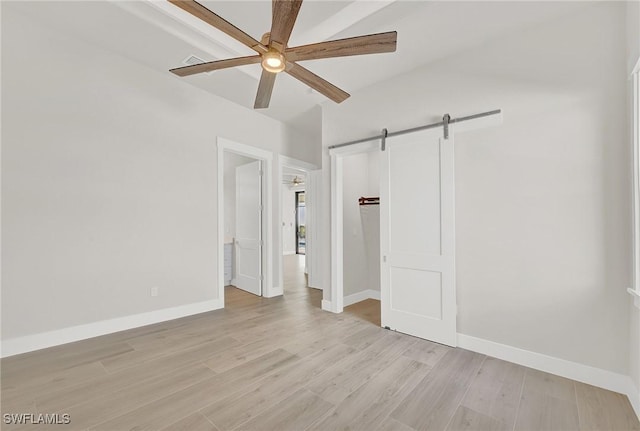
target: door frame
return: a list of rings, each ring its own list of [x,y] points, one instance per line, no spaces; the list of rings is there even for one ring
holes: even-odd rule
[[[330,299],[322,298],[322,309],[335,313],[342,313],[344,308],[343,301],[343,250],[344,244],[343,221],[343,188],[344,184],[343,169],[343,158],[351,155],[374,151],[380,151],[381,144],[379,140],[373,140],[345,146],[329,149],[330,161],[330,183],[331,239],[330,290],[331,294]],[[458,124],[449,124],[451,134],[459,134],[464,132],[477,130],[502,124],[503,119],[502,112],[498,114],[464,121]]]
[[[294,193],[295,220],[296,229],[295,230],[295,255],[306,255],[306,253],[299,253],[299,239],[298,232],[300,227],[299,222],[299,194],[304,194],[306,198],[306,190],[295,190]],[[306,228],[306,222],[305,225]]]
[[[317,166],[311,163],[285,156],[279,154],[278,159],[277,183],[279,186],[277,190],[279,207],[279,216],[278,225],[281,233],[283,220],[282,197],[283,169],[286,167],[298,170],[305,173],[305,192],[309,191],[310,181],[310,173],[319,169]],[[316,243],[312,244],[311,248],[315,247],[316,252],[309,249],[309,244],[316,240],[308,228],[307,230],[307,248],[305,256],[305,265],[307,270],[310,287],[313,287],[311,281],[316,278],[312,274],[320,270],[320,264],[316,265],[315,255],[319,255]],[[278,243],[276,258],[278,273],[278,286],[274,291],[274,296],[283,294],[284,280],[284,266],[282,237]],[[307,225],[315,222],[309,208],[314,202],[310,204],[308,198],[310,194],[306,193],[305,195],[307,210]]]
[[[217,210],[218,222],[217,226],[218,242],[218,259],[217,263],[218,275],[218,298],[224,306],[225,291],[224,280],[224,152],[230,152],[262,161],[263,178],[262,189],[263,202],[262,221],[263,243],[261,248],[262,270],[262,296],[267,297],[273,296],[273,210],[273,182],[272,178],[273,172],[273,153],[269,151],[243,144],[218,136],[217,141]]]

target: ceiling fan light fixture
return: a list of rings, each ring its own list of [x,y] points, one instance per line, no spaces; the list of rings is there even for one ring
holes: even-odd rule
[[[268,71],[266,72],[277,73],[282,72],[286,66],[285,58],[281,53],[276,50],[270,50],[262,55],[262,60],[261,64],[264,70]]]
[[[201,62],[169,70],[177,76],[188,76],[200,73],[206,73],[238,66],[261,63],[262,70],[253,109],[268,109],[277,74],[283,71],[334,102],[340,103],[350,97],[348,93],[315,74],[299,64],[301,61],[390,52],[396,51],[397,39],[397,32],[391,31],[290,47],[288,45],[292,31],[297,19],[303,0],[271,0],[271,26],[269,31],[264,33],[260,42],[204,6],[200,0],[167,0],[172,4],[212,27],[221,31],[240,43],[256,52],[254,55],[207,62]]]

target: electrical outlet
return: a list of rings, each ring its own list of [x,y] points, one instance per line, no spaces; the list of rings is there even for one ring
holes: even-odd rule
[[[150,296],[153,297],[157,297],[159,292],[159,291],[158,287],[152,287],[150,290]]]

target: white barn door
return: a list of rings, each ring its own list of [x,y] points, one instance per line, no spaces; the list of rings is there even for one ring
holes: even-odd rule
[[[236,237],[235,241],[236,263],[236,276],[234,282],[236,287],[259,296],[262,296],[262,186],[261,161],[256,161],[236,167]]]
[[[456,345],[455,239],[454,200],[454,145],[452,136],[447,140],[443,140],[443,130],[439,127],[387,139],[381,162],[380,220],[381,238],[381,325],[408,334],[452,346]]]

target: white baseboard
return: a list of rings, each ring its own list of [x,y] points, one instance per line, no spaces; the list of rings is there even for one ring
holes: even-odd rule
[[[629,376],[590,366],[518,348],[463,334],[458,333],[457,338],[458,347],[476,352],[535,369],[578,381],[627,395],[640,419],[640,394]]]
[[[332,302],[327,300],[324,300],[324,298],[321,302],[321,309],[325,311],[333,312],[332,307]]]
[[[273,287],[268,291],[270,292],[265,292],[265,294],[263,296],[267,298],[271,298],[284,295],[283,294],[283,288],[281,287]]]
[[[312,275],[309,275],[309,277],[307,283],[307,287],[323,290],[323,288],[321,285],[322,283],[317,282]]]
[[[367,299],[375,299],[380,300],[380,291],[373,290],[369,288],[368,290],[364,290],[344,297],[343,302],[344,307],[363,301]]]
[[[70,327],[6,340],[2,340],[0,357],[6,357],[41,349],[95,337],[134,328],[162,322],[201,313],[218,309],[224,308],[223,302],[218,299],[206,301],[137,314]]]
[[[283,255],[294,255],[297,253],[294,251],[287,251],[283,252]]]
[[[629,378],[629,390],[627,395],[632,406],[639,420],[640,420],[640,387],[636,386],[631,378]]]

